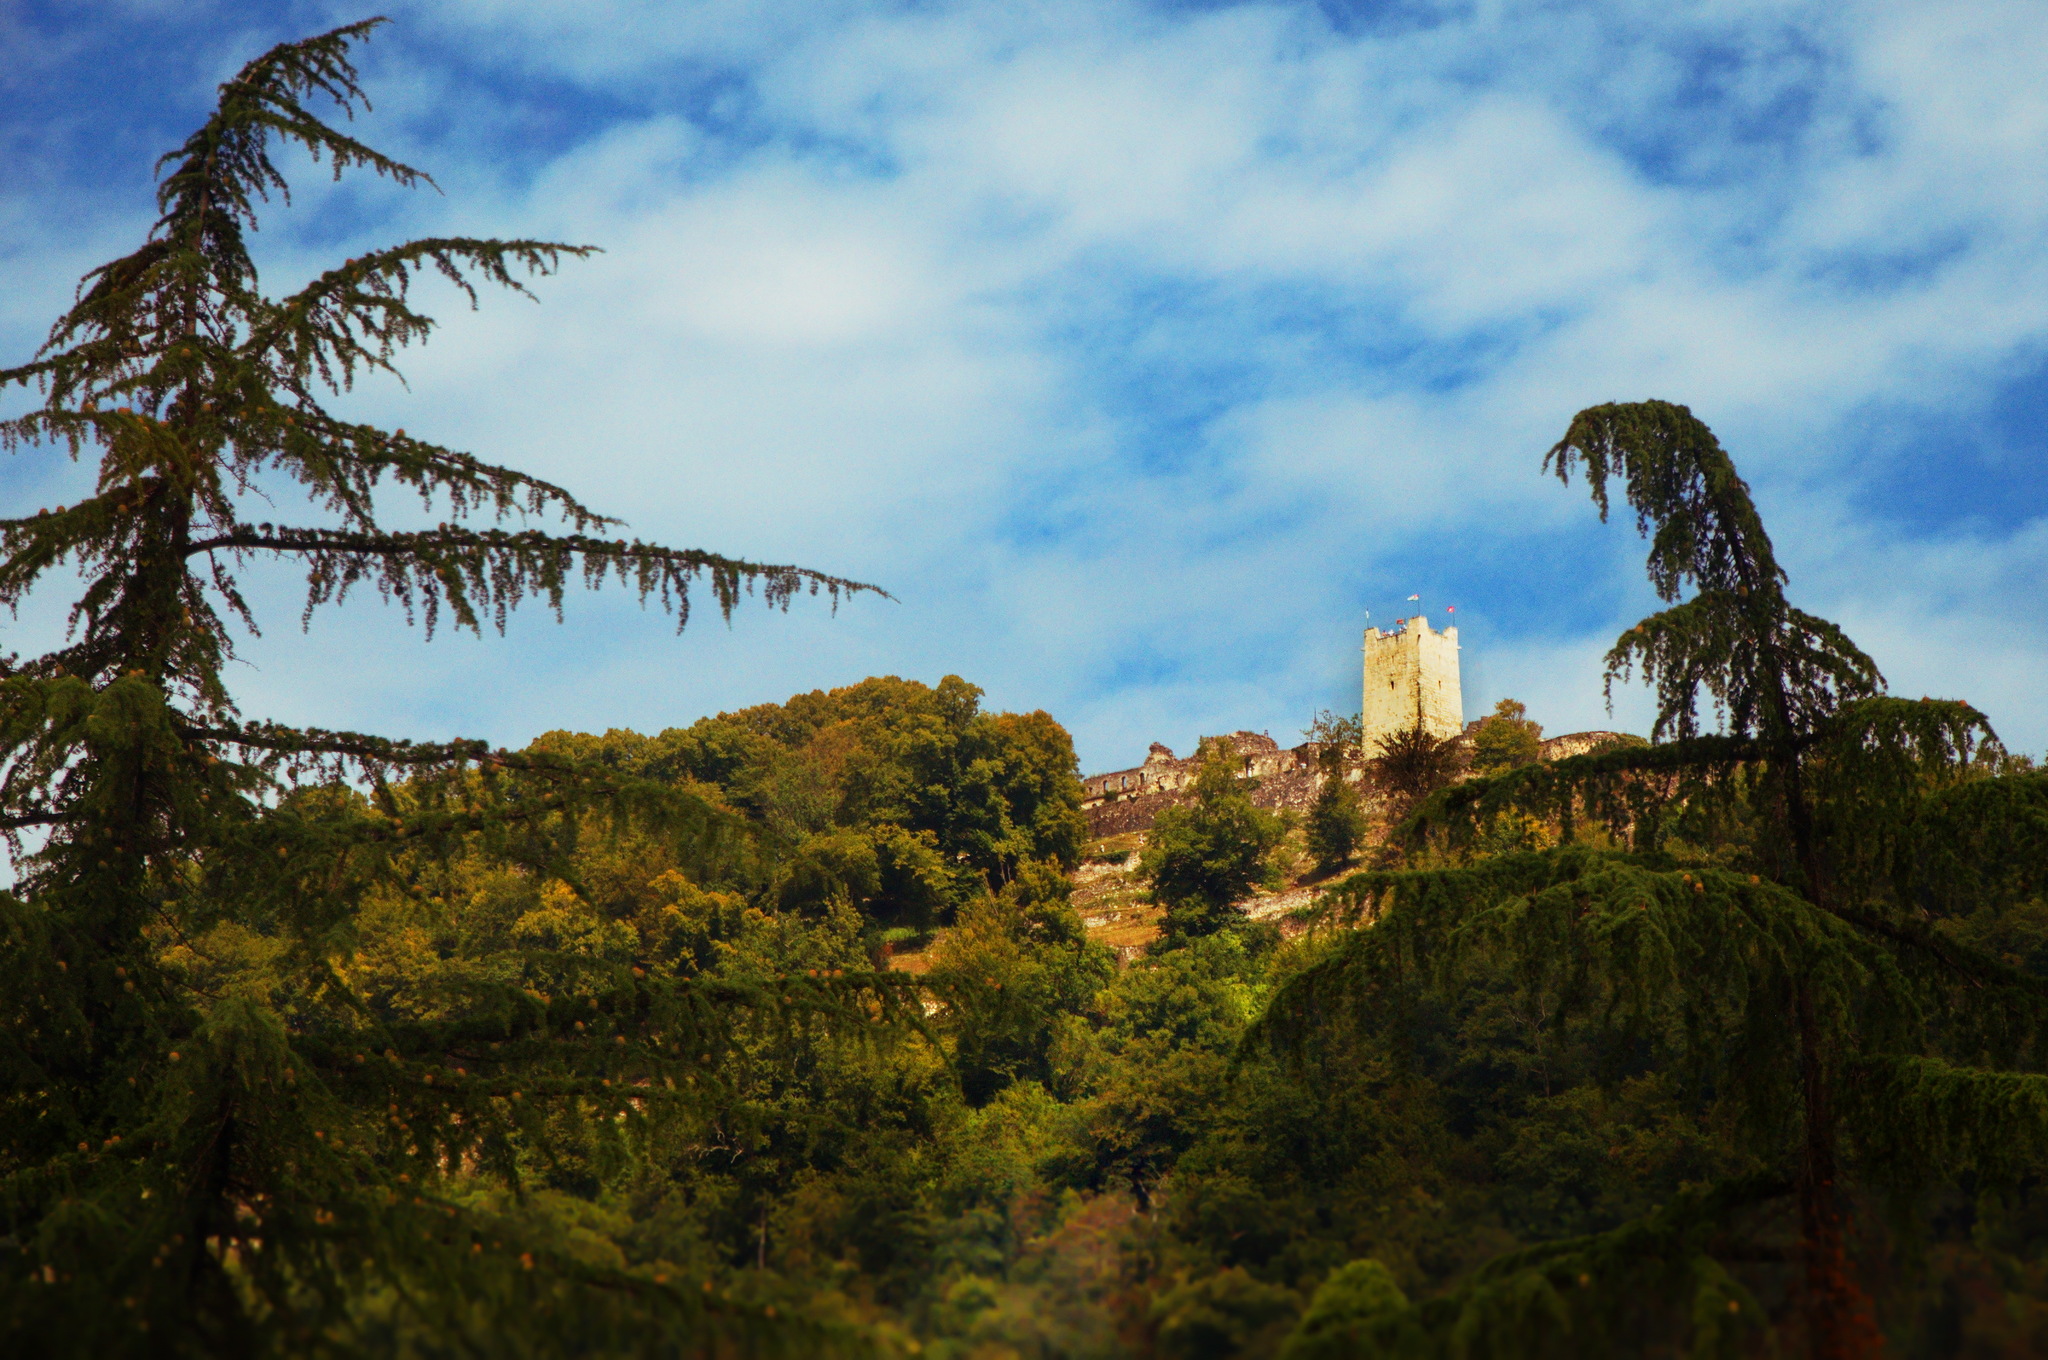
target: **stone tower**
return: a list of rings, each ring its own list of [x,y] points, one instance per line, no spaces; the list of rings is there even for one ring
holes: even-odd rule
[[[1463,729],[1457,633],[1455,625],[1439,633],[1432,631],[1424,615],[1400,621],[1389,632],[1368,627],[1364,636],[1362,742],[1365,753],[1374,755],[1380,738],[1418,726],[1437,738],[1457,736]]]

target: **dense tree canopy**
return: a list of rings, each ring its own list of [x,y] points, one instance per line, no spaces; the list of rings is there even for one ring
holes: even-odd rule
[[[1348,879],[1344,898],[1372,921],[1291,982],[1266,1023],[1274,1037],[1308,1044],[1332,1006],[1348,1007],[1370,1033],[1400,1032],[1413,1023],[1425,978],[1499,990],[1504,1005],[1531,1017],[1527,1056],[1551,1093],[1553,1064],[1578,1051],[1603,1093],[1618,1080],[1663,1083],[1683,1116],[1722,1130],[1690,1188],[1639,1219],[1493,1262],[1459,1293],[1359,1325],[1388,1349],[1428,1352],[1441,1329],[1514,1337],[1517,1348],[1672,1345],[1735,1353],[1764,1322],[1763,1283],[1740,1279],[1733,1262],[1754,1260],[1760,1212],[1788,1196],[1796,1210],[1797,1302],[1803,1346],[1816,1357],[1874,1352],[1882,1325],[1851,1257],[1851,1183],[1898,1210],[1958,1174],[2005,1186],[2032,1164],[2048,1080],[2038,1074],[2048,989],[2041,978],[1968,943],[1934,905],[1947,860],[1928,823],[1957,802],[2008,809],[2032,802],[2039,775],[1999,775],[2002,754],[1981,716],[1963,703],[1886,699],[1876,668],[1835,626],[1795,609],[1747,490],[1710,431],[1682,407],[1652,402],[1583,411],[1550,457],[1561,477],[1583,468],[1604,511],[1609,478],[1620,478],[1651,546],[1651,582],[1673,606],[1627,632],[1608,659],[1614,677],[1638,668],[1659,691],[1658,744],[1519,768],[1445,789],[1409,818],[1411,867]],[[1500,819],[1536,815],[1556,826],[1563,843],[1538,853],[1485,855],[1486,831]],[[1983,896],[1969,906],[2002,917],[2026,908],[2018,895]],[[1719,707],[1722,732],[1703,735],[1697,704],[1704,693]]]

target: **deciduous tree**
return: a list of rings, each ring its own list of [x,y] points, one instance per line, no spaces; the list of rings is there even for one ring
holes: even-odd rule
[[[1473,749],[1472,762],[1474,769],[1486,772],[1528,764],[1540,758],[1542,727],[1528,719],[1525,705],[1511,699],[1501,699],[1496,705],[1493,713],[1479,721],[1471,736]]]

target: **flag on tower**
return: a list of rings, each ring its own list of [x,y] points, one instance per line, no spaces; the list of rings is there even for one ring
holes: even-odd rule
[[[1419,594],[1412,594],[1407,598],[1411,601],[1419,601],[1421,597]]]

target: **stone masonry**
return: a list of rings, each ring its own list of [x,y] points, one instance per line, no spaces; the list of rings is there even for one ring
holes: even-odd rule
[[[1154,742],[1143,765],[1084,778],[1082,809],[1094,838],[1150,829],[1159,811],[1183,802],[1199,766],[1195,757],[1179,758],[1166,746]],[[1229,741],[1242,761],[1245,775],[1260,781],[1250,795],[1255,805],[1272,810],[1292,809],[1307,812],[1321,787],[1320,759],[1326,744],[1311,741],[1284,750],[1268,735],[1241,731],[1211,740]],[[1547,762],[1592,753],[1616,743],[1640,739],[1609,731],[1591,731],[1551,737],[1540,742],[1538,759]],[[1347,759],[1343,778],[1357,784],[1369,810],[1379,806],[1379,795],[1366,780],[1364,767]]]
[[[1418,726],[1436,738],[1457,737],[1464,729],[1460,681],[1457,629],[1453,625],[1439,634],[1431,629],[1425,615],[1399,621],[1392,630],[1366,629],[1363,648],[1362,749],[1373,753],[1383,738]]]
[[[1142,766],[1087,777],[1083,782],[1083,809],[1095,837],[1149,829],[1158,812],[1181,801],[1182,790],[1193,784],[1199,763],[1195,757],[1177,758],[1169,747],[1154,742]],[[1254,805],[1273,810],[1307,810],[1320,787],[1318,763],[1323,743],[1309,742],[1283,750],[1270,735],[1240,731],[1220,737],[1201,740],[1228,742],[1242,763],[1244,775],[1259,782],[1251,795]],[[1363,772],[1354,767],[1346,770],[1346,779],[1359,780]]]
[[[1435,738],[1455,738],[1470,732],[1462,717],[1458,635],[1455,625],[1438,634],[1420,613],[1386,630],[1367,628],[1364,639],[1361,751],[1374,754],[1381,738],[1420,726]],[[1095,838],[1150,829],[1158,812],[1182,801],[1199,768],[1196,757],[1179,758],[1165,745],[1153,743],[1143,765],[1084,778],[1082,808]],[[1308,810],[1321,787],[1323,743],[1307,742],[1283,750],[1270,735],[1241,731],[1202,740],[1228,743],[1242,764],[1244,776],[1258,781],[1250,796],[1255,805],[1273,810]],[[1585,754],[1627,737],[1607,732],[1585,732],[1543,740],[1538,758],[1547,761]],[[1379,802],[1356,756],[1343,762],[1343,779],[1359,783],[1369,808]]]

